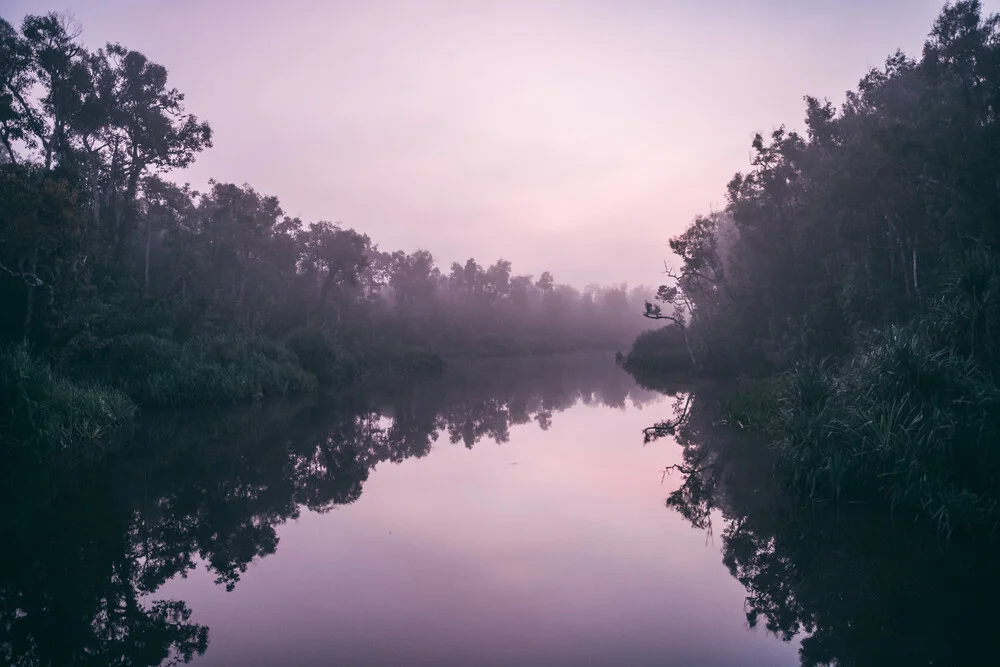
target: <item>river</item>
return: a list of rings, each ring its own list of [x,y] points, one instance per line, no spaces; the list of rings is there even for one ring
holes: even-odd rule
[[[892,622],[873,618],[887,592],[864,588],[879,576],[886,586],[906,585],[864,559],[903,558],[905,575],[919,580],[922,571],[905,567],[910,553],[922,554],[915,567],[940,568],[952,557],[893,537],[886,553],[885,526],[872,518],[818,517],[777,490],[764,448],[711,436],[705,415],[691,410],[690,390],[664,393],[638,387],[606,354],[455,365],[439,380],[325,400],[291,401],[238,409],[148,415],[129,447],[94,469],[9,475],[1,528],[9,541],[0,565],[0,659],[23,665],[157,665],[190,659],[194,665],[498,665],[797,665],[829,654],[847,664],[889,664],[949,650],[947,641],[894,636]],[[686,416],[682,429],[644,443],[643,429],[676,414]],[[963,627],[973,636],[996,620],[971,608]],[[970,599],[959,576],[934,594]],[[924,626],[906,622],[918,637]]]

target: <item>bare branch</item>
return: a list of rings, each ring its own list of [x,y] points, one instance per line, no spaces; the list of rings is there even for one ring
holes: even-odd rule
[[[662,437],[675,435],[677,428],[681,425],[686,422],[689,416],[693,394],[689,393],[681,413],[674,419],[660,422],[650,427],[643,428],[644,438],[644,445],[652,441]]]

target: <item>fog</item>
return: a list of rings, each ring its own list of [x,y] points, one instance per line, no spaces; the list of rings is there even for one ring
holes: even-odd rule
[[[784,664],[812,665],[989,664],[1000,504],[1000,39],[1000,0],[849,2],[526,1],[160,2],[80,1],[67,11],[33,2],[4,2],[0,15],[0,501],[0,532],[19,547],[0,556],[0,659],[6,664],[173,664],[207,654],[207,664],[350,660],[354,663],[507,664]]]
[[[753,131],[769,132],[779,122],[800,126],[803,94],[839,96],[896,47],[915,54],[941,4],[936,0],[818,3],[759,0],[751,2],[294,2],[127,2],[123,0],[80,0],[68,6],[84,29],[80,40],[91,50],[116,41],[167,67],[171,83],[186,95],[186,109],[213,124],[215,146],[174,179],[205,190],[208,179],[251,184],[261,192],[278,196],[287,212],[304,220],[334,220],[367,234],[386,247],[429,250],[444,264],[473,257],[510,259],[519,271],[537,276],[545,270],[580,289],[589,283],[655,284],[668,250],[665,243],[701,211],[725,206],[723,183],[746,165]],[[64,8],[43,1],[7,0],[3,16],[13,19]]]

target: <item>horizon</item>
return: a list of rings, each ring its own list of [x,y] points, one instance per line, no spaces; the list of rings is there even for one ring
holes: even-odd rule
[[[287,214],[309,223],[327,219],[369,235],[382,249],[429,250],[442,267],[474,257],[481,265],[507,258],[518,275],[551,271],[557,281],[581,288],[589,284],[657,285],[671,256],[667,242],[699,214],[725,207],[725,185],[735,172],[747,170],[751,136],[780,126],[801,130],[805,95],[830,98],[836,106],[870,67],[877,67],[898,48],[916,57],[943,2],[848,2],[822,7],[767,0],[705,8],[694,4],[518,2],[493,7],[442,1],[423,3],[419,10],[405,3],[288,3],[279,8],[263,3],[215,3],[211,6],[80,1],[65,9],[44,2],[13,0],[3,15],[16,26],[26,13],[70,12],[83,29],[81,40],[90,50],[117,41],[168,68],[170,85],[184,94],[187,111],[212,124],[214,146],[172,179],[204,191],[209,179],[248,185],[278,198]],[[985,14],[996,11],[996,2],[983,2]],[[720,11],[731,20],[716,22]]]

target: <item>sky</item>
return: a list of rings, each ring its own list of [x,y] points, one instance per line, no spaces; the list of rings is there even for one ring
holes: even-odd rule
[[[670,254],[667,242],[699,214],[725,207],[725,185],[735,172],[747,169],[752,135],[782,125],[801,129],[805,94],[841,101],[864,73],[898,48],[916,56],[943,3],[938,0],[557,0],[348,0],[171,0],[51,0],[3,0],[0,15],[16,24],[26,13],[71,12],[83,28],[82,40],[91,49],[116,41],[167,67],[170,83],[186,95],[186,109],[212,124],[215,144],[176,180],[204,189],[208,179],[246,184],[280,199],[285,211],[306,221],[330,220],[369,234],[382,249],[430,250],[442,267],[472,257],[485,266],[502,257],[513,262],[514,273],[552,271],[558,282],[657,285]],[[986,11],[1000,10],[1000,0],[983,2]]]

